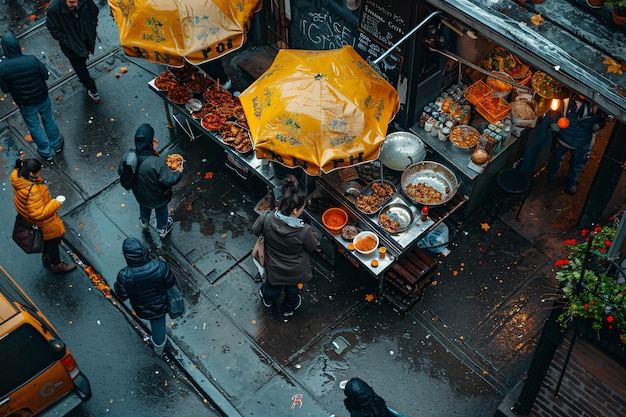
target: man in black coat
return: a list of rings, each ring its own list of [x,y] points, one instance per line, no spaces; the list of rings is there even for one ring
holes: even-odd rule
[[[148,250],[144,244],[134,237],[129,237],[123,241],[123,254],[128,266],[119,271],[114,287],[114,292],[123,301],[129,298],[132,307],[139,318],[150,321],[152,335],[151,339],[156,356],[162,356],[166,343],[166,329],[165,318],[168,308],[167,290],[173,287],[176,283],[175,278],[169,266],[166,262],[156,259],[151,259]]]
[[[49,73],[43,63],[36,57],[32,55],[23,55],[18,39],[13,33],[8,32],[3,35],[1,43],[6,59],[0,62],[0,89],[6,93],[10,93],[20,112],[41,157],[49,161],[53,159],[54,154],[62,151],[63,139],[52,113],[52,108],[46,81],[49,77]],[[43,121],[44,129],[40,128]]]
[[[62,51],[69,60],[81,83],[87,88],[89,97],[96,103],[102,102],[94,80],[90,75],[87,66],[87,58],[94,53],[99,9],[93,0],[53,0],[49,6],[47,16],[47,26],[51,34],[59,43]]]
[[[166,163],[165,158],[161,158],[156,150],[159,141],[154,138],[154,130],[150,124],[142,124],[137,130],[135,136],[135,144],[138,163],[137,178],[132,191],[139,205],[141,222],[144,230],[148,229],[152,210],[155,210],[157,231],[161,238],[165,238],[172,229],[173,221],[169,214],[168,205],[172,197],[172,186],[180,181],[183,170],[183,164],[175,170],[170,169]]]

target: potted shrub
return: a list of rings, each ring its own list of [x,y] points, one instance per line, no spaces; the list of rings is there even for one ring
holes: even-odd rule
[[[626,4],[625,0],[605,0],[605,4],[612,4],[612,10],[611,8],[614,23],[618,25],[624,25],[626,22]]]

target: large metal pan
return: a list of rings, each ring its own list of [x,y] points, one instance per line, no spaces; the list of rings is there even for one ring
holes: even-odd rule
[[[393,170],[402,171],[410,165],[419,162],[423,161],[426,155],[426,150],[424,142],[417,136],[408,132],[395,132],[386,136],[385,140],[381,146],[380,153],[380,161],[387,167]]]
[[[402,192],[413,202],[420,205],[437,206],[448,202],[456,194],[458,187],[457,178],[451,170],[444,166],[438,163],[429,161],[424,161],[409,166],[403,173],[401,179]],[[431,201],[420,201],[407,193],[407,187],[411,184],[416,184],[422,183],[427,186],[435,189],[441,193],[441,201],[435,203]]]

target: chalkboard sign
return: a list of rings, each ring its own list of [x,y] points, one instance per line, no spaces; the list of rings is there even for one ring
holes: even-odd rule
[[[397,42],[411,29],[409,26],[412,13],[413,2],[404,0],[364,0],[361,6],[361,13],[359,21],[359,29],[370,37],[386,47],[390,47]],[[400,53],[403,53],[406,43],[400,46]]]
[[[373,64],[374,60],[383,54],[388,49],[376,42],[360,30],[356,43],[355,50],[391,84],[396,87],[398,83],[403,60],[402,56],[397,53],[393,52],[388,55],[376,65]]]
[[[327,50],[340,48],[346,45],[354,46],[357,33],[358,20],[355,13],[344,7],[340,7],[332,1],[321,0],[316,2],[311,1],[297,2],[292,2],[291,9],[292,15],[290,47],[299,49]]]

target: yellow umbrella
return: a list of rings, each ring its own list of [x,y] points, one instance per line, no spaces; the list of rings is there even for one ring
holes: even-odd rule
[[[182,66],[185,60],[196,65],[215,59],[241,47],[245,42],[253,13],[261,9],[263,0],[109,0],[109,4],[120,33],[120,41],[126,55],[172,66]]]
[[[395,116],[399,106],[398,92],[367,63],[360,56],[350,45],[340,49],[312,51],[283,49],[279,51],[271,67],[239,96],[250,128],[257,158],[274,160],[290,167],[303,167],[307,173],[314,175],[377,159],[380,146],[385,138],[389,121]]]

